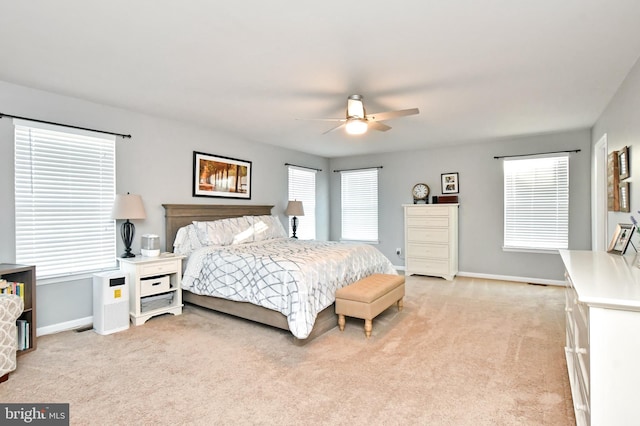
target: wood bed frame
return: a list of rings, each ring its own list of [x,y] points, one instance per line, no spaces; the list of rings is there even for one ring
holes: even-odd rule
[[[173,251],[173,243],[179,228],[190,224],[194,221],[209,221],[248,215],[270,215],[273,206],[267,205],[215,205],[193,204],[163,204],[165,211],[165,251]],[[287,317],[279,312],[245,302],[238,302],[210,296],[202,296],[183,290],[182,294],[184,302],[203,307],[289,331]],[[318,314],[313,328],[309,336],[305,339],[299,339],[292,335],[291,336],[295,344],[302,345],[310,341],[314,338],[337,326],[337,318],[334,303]]]

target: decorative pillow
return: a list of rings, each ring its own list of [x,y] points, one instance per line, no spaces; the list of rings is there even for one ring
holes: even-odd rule
[[[178,229],[175,240],[173,245],[174,249],[174,253],[181,255],[190,255],[194,251],[202,247],[203,247],[198,236],[196,227],[192,224],[185,226]]]
[[[277,238],[287,238],[287,233],[284,229],[283,225],[277,217],[270,215],[262,215],[260,216],[246,216],[252,224],[254,241],[260,241]]]
[[[198,236],[202,245],[229,245],[249,242],[253,241],[251,229],[251,223],[244,217],[239,217],[210,221],[194,221],[193,225],[197,228]]]

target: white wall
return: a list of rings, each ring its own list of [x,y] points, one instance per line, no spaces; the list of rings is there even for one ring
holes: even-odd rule
[[[631,223],[629,215],[634,215],[636,219],[640,221],[640,175],[640,61],[635,64],[601,116],[593,127],[592,136],[592,141],[594,145],[598,142],[603,135],[607,135],[608,152],[617,151],[625,146],[629,146],[630,177],[624,181],[630,183],[630,213],[608,212],[608,237],[612,236],[617,223]],[[637,235],[631,238],[633,242],[640,250],[640,237]],[[634,252],[631,247],[627,253]]]
[[[502,251],[503,235],[503,179],[502,162],[493,156],[525,154],[553,151],[580,149],[580,153],[570,155],[570,214],[569,244],[571,249],[590,249],[590,129],[567,132],[449,146],[442,148],[332,159],[330,163],[331,170],[363,167],[382,166],[379,176],[379,249],[396,265],[404,265],[404,258],[396,256],[395,249],[404,245],[402,204],[412,203],[411,189],[415,183],[423,182],[429,185],[432,195],[441,195],[440,177],[442,173],[459,172],[459,270],[466,273],[519,278],[536,278],[540,280],[563,281],[564,268],[559,255],[506,252]],[[331,189],[331,240],[340,238],[340,173],[330,175]]]
[[[142,195],[148,218],[143,221],[134,221],[137,229],[132,251],[139,252],[140,237],[144,232],[161,234],[161,245],[164,246],[164,214],[163,203],[233,204],[275,204],[272,212],[280,216],[286,229],[287,218],[283,214],[287,201],[287,169],[285,162],[322,169],[317,176],[317,239],[328,239],[328,211],[328,159],[282,148],[242,140],[202,127],[146,115],[6,83],[0,81],[0,112],[14,115],[133,135],[131,139],[116,139],[116,192],[121,193],[131,192]],[[252,161],[253,176],[251,200],[192,197],[192,177],[193,151],[197,151]],[[85,279],[37,286],[38,328],[92,316],[92,292],[90,279]],[[0,122],[0,262],[15,262],[14,195],[14,157],[13,124],[11,119],[3,118]],[[119,236],[118,253],[124,251]]]

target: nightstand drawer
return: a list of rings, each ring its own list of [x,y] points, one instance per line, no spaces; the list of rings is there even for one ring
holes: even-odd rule
[[[155,262],[150,264],[146,264],[141,266],[140,267],[141,276],[159,275],[178,272],[176,266],[176,261],[168,261],[166,262]]]
[[[170,290],[170,278],[168,274],[163,276],[159,276],[144,278],[140,278],[140,296],[142,297],[156,294],[168,291]]]

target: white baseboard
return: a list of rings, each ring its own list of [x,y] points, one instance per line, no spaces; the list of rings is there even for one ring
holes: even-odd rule
[[[36,330],[36,335],[41,336],[75,329],[84,327],[89,326],[93,324],[93,317],[91,316],[74,320],[43,327],[38,327]]]
[[[487,274],[466,272],[460,271],[456,276],[475,278],[489,279],[506,281],[523,282],[527,283],[547,285],[562,286],[566,286],[565,281],[561,280],[554,280],[537,278],[509,276],[501,275]]]

